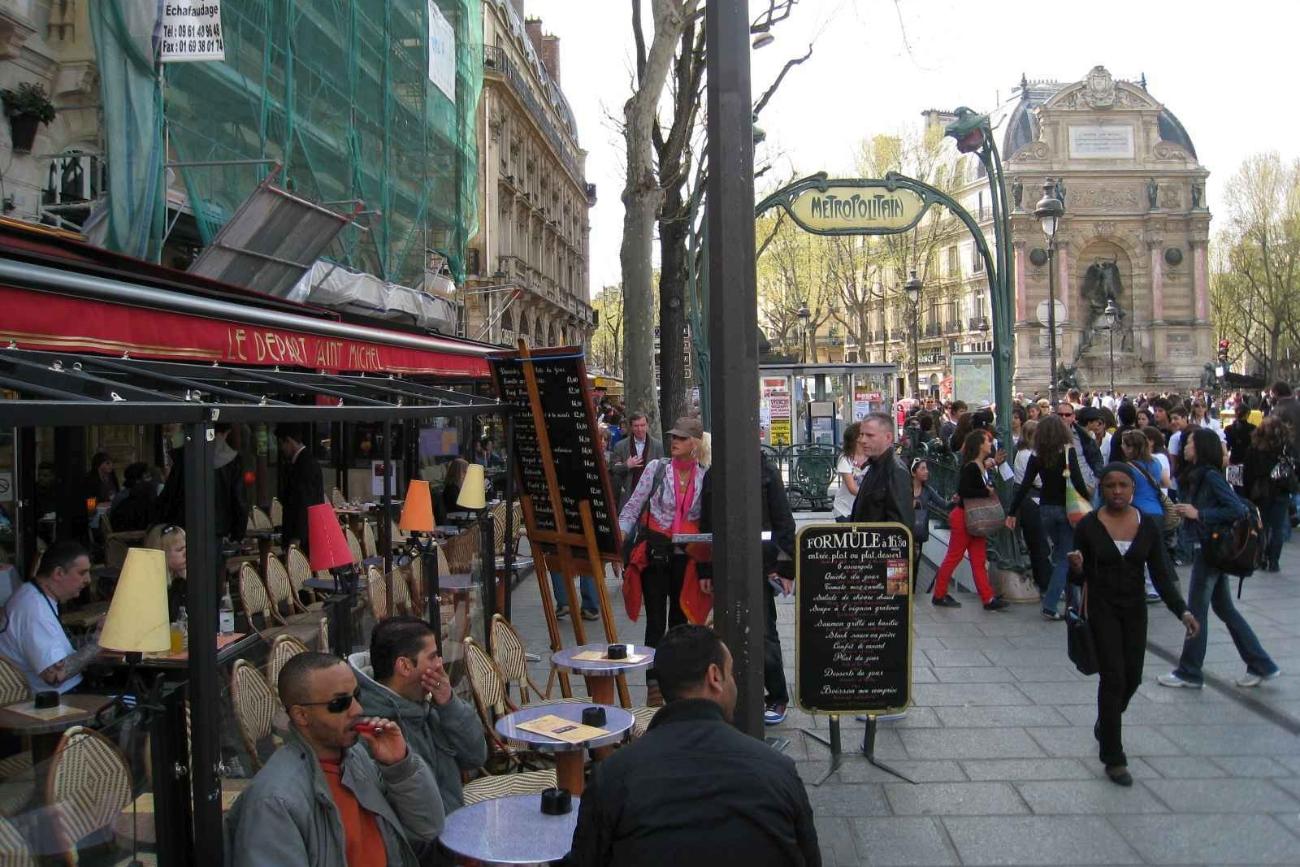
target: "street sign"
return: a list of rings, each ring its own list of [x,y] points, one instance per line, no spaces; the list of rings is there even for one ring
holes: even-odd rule
[[[994,376],[994,362],[993,355],[989,353],[959,353],[952,356],[953,399],[963,401],[973,408],[995,403]]]
[[[1036,318],[1041,324],[1045,326],[1049,325],[1049,319],[1048,315],[1049,307],[1049,301],[1043,300],[1036,306]],[[1055,303],[1055,321],[1058,326],[1065,322],[1067,318],[1067,308],[1063,301],[1057,300]]]
[[[915,225],[928,207],[928,203],[917,193],[903,188],[889,190],[882,185],[877,187],[849,186],[829,186],[824,190],[812,189],[804,191],[790,202],[786,210],[807,231],[818,233],[891,234],[906,231]]]

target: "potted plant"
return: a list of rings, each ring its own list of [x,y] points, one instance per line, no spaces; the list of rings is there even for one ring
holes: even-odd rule
[[[39,125],[51,123],[55,118],[55,109],[41,85],[24,81],[14,90],[6,89],[0,90],[0,96],[3,100],[5,113],[10,119],[12,147],[13,151],[23,153],[30,152]]]

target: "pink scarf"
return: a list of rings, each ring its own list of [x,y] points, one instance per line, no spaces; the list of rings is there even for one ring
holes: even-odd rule
[[[672,529],[673,533],[683,532],[682,526],[686,521],[693,500],[695,489],[695,473],[696,461],[692,458],[673,458],[672,463],[674,475],[675,510]],[[689,471],[687,487],[683,493],[677,495],[677,477],[684,471]]]

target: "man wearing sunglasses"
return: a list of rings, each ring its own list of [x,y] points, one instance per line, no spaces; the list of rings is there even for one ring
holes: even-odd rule
[[[443,828],[444,812],[433,774],[416,752],[409,750],[399,725],[383,718],[363,718],[356,678],[348,663],[327,654],[310,652],[295,655],[281,671],[278,689],[291,726],[284,744],[259,772],[227,817],[234,867],[266,867],[305,863],[318,867],[418,866],[417,851],[433,841]]]
[[[1069,430],[1073,446],[1077,454],[1083,458],[1080,468],[1086,486],[1090,492],[1096,488],[1098,474],[1103,464],[1100,449],[1094,437],[1079,424],[1074,404],[1068,401],[1058,402],[1055,410],[1056,414]]]
[[[348,658],[357,675],[363,712],[397,721],[411,749],[419,755],[434,773],[446,813],[463,806],[461,773],[481,767],[487,759],[487,745],[479,719],[472,706],[455,696],[436,644],[434,631],[425,620],[408,615],[381,620],[372,630],[369,651],[354,654]]]

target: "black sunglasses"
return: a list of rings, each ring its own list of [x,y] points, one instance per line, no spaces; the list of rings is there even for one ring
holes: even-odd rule
[[[361,691],[358,686],[352,693],[335,696],[327,701],[307,702],[294,703],[300,706],[324,706],[327,712],[331,714],[341,714],[351,707],[352,701],[360,701]]]

